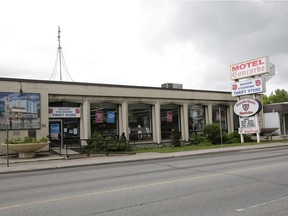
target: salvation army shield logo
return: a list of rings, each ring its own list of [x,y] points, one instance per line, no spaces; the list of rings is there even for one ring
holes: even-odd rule
[[[234,91],[237,90],[237,84],[233,84],[232,87],[232,88]]]
[[[243,100],[239,100],[234,106],[234,110],[235,114],[241,117],[248,117],[256,114],[260,112],[262,108],[262,105],[260,101],[252,99],[241,99]]]
[[[255,80],[255,84],[256,86],[260,86],[261,84],[261,80]]]
[[[248,111],[249,107],[249,106],[248,102],[247,104],[242,104],[242,107],[244,111]]]

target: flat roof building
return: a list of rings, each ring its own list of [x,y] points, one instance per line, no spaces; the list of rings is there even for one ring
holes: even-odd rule
[[[52,81],[10,78],[0,78],[0,143],[6,142],[6,128],[8,124],[10,138],[24,137],[29,135],[39,138],[49,134],[50,138],[61,139],[89,139],[95,130],[106,136],[114,136],[119,137],[122,133],[126,134],[127,139],[137,142],[149,142],[158,144],[170,138],[171,130],[176,127],[180,129],[182,139],[188,141],[196,132],[201,132],[205,124],[214,123],[221,123],[222,128],[230,133],[238,128],[238,121],[232,109],[237,99],[231,96],[231,92],[220,91],[194,90],[178,88],[169,88],[119,85],[73,82]],[[0,153],[5,151],[1,146]]]

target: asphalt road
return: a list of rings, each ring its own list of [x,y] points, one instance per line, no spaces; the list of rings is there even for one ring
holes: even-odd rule
[[[288,215],[288,149],[284,147],[266,149],[193,156],[168,159],[82,167],[32,172],[4,174],[0,175],[0,215],[7,216],[17,215],[26,216],[38,216],[42,215],[49,216],[88,216],[92,215],[115,216],[159,216],[194,216],[254,215],[281,216]]]

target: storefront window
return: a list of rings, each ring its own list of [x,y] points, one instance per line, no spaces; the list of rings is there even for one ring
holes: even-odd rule
[[[49,135],[51,140],[61,140],[61,144],[68,142],[72,143],[74,139],[74,141],[78,142],[80,138],[80,121],[81,113],[80,104],[76,103],[61,101],[57,102],[50,102],[49,105],[48,113],[49,119]]]
[[[91,130],[92,134],[97,131],[97,132],[101,133],[104,137],[109,136],[116,138],[118,137],[118,121],[117,106],[116,104],[104,103],[98,103],[96,104],[91,104],[90,107],[91,126]]]
[[[284,113],[281,113],[279,114],[280,118],[280,126],[281,134],[287,134],[288,124],[288,114]]]
[[[188,115],[189,133],[189,138],[191,138],[193,134],[197,134],[197,132],[202,132],[205,125],[205,107],[201,105],[190,105],[188,108]]]
[[[64,119],[62,120],[63,126],[63,138],[66,139],[80,138],[79,127],[79,119]]]
[[[129,140],[152,140],[152,133],[151,112],[151,105],[147,104],[128,104],[128,114],[129,134]]]
[[[227,121],[227,114],[226,107],[224,106],[213,106],[212,111],[212,115],[213,123],[219,124],[221,121],[221,124],[222,130],[226,130],[226,131],[228,130]]]
[[[164,139],[170,139],[171,132],[175,127],[180,129],[179,124],[180,126],[179,113],[179,105],[169,104],[163,104],[160,109],[161,121],[161,138]]]

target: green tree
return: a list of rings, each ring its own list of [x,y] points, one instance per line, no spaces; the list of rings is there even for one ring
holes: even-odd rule
[[[286,90],[282,89],[279,89],[275,90],[275,94],[274,92],[271,92],[270,96],[268,96],[264,95],[263,99],[263,103],[264,105],[266,104],[279,103],[284,102],[288,102],[288,92]]]

